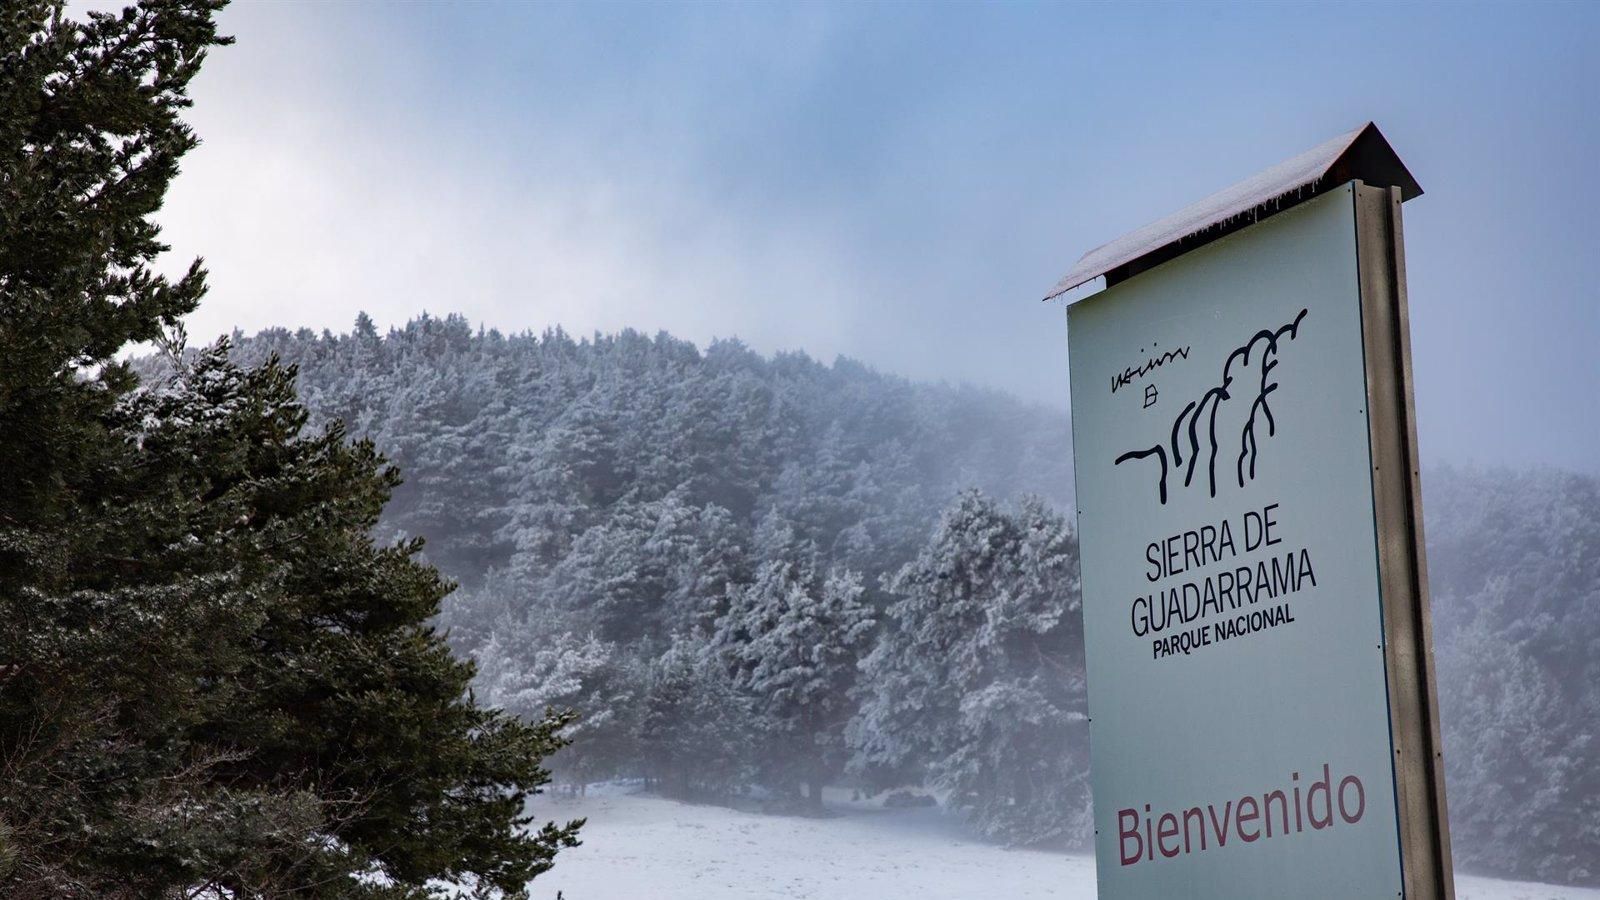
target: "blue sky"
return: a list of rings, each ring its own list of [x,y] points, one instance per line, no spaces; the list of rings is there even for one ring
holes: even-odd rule
[[[196,338],[277,324],[346,330],[360,309],[391,325],[427,308],[506,329],[665,330],[698,342],[735,335],[760,350],[802,349],[825,360],[844,353],[896,374],[988,384],[1066,408],[1064,312],[1037,300],[1083,251],[1369,119],[1376,120],[1428,192],[1405,208],[1422,452],[1426,460],[1553,465],[1600,473],[1600,230],[1594,209],[1600,198],[1600,5],[1156,4],[377,4],[237,3],[222,19],[239,44],[215,52],[196,86],[192,121],[206,143],[190,159],[163,215],[174,258],[207,257],[214,292],[189,327]]]

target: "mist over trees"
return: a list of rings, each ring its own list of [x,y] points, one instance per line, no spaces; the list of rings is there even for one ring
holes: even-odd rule
[[[1094,832],[1089,810],[1086,711],[1077,544],[1063,517],[1032,497],[1011,513],[975,491],[967,491],[943,514],[926,546],[887,585],[893,599],[879,641],[862,665],[866,689],[851,732],[857,770],[920,771],[931,784],[949,791],[949,804],[964,811],[979,833],[1010,843],[1081,842]]]
[[[345,420],[403,463],[409,476],[379,526],[389,535],[427,534],[427,556],[464,584],[441,616],[455,645],[479,659],[479,696],[526,717],[565,707],[581,714],[552,765],[569,784],[632,776],[673,797],[762,797],[773,808],[806,811],[818,781],[872,790],[920,785],[963,814],[976,832],[1009,844],[1082,845],[1091,834],[1076,539],[1070,528],[1070,458],[1066,419],[991,392],[905,382],[842,359],[829,367],[798,354],[764,358],[731,341],[699,349],[665,335],[507,335],[470,328],[463,319],[422,317],[381,337],[364,317],[348,336],[274,330],[240,342],[235,354],[248,361],[277,353],[300,364],[302,390],[319,418]],[[1428,532],[1456,862],[1469,870],[1580,883],[1600,881],[1600,774],[1592,736],[1600,714],[1600,488],[1593,479],[1553,472],[1513,473],[1435,468],[1426,473]]]
[[[826,366],[797,353],[765,358],[732,341],[708,346],[630,332],[578,341],[561,332],[509,336],[471,329],[463,319],[423,317],[380,338],[364,317],[348,336],[270,331],[240,342],[235,354],[246,361],[278,354],[298,364],[303,393],[322,415],[367,430],[411,476],[395,495],[383,526],[392,536],[426,534],[428,558],[465,585],[440,618],[456,646],[480,660],[480,696],[526,716],[550,706],[581,710],[569,747],[553,760],[559,775],[575,782],[631,775],[675,796],[713,799],[754,792],[775,808],[817,809],[822,785],[847,781],[863,789],[927,784],[965,812],[983,833],[1014,843],[1080,840],[1087,834],[1081,639],[1076,603],[1076,541],[1056,508],[1070,501],[1068,423],[995,392],[906,382],[844,360]],[[891,682],[915,684],[932,706],[920,719],[906,715]],[[1049,747],[1059,739],[1076,748],[1068,765]],[[929,658],[931,639],[951,658]],[[1062,784],[1050,766],[1073,769]]]
[[[427,557],[471,589],[493,572],[542,576],[574,552],[604,555],[603,540],[622,540],[619,529],[640,529],[678,506],[727,522],[750,541],[771,512],[833,564],[861,570],[869,594],[878,591],[877,578],[912,558],[937,514],[959,489],[974,487],[1001,498],[1033,492],[1062,507],[1071,500],[1069,423],[992,390],[919,384],[883,375],[845,358],[826,366],[798,352],[765,358],[736,341],[716,341],[702,351],[687,341],[629,331],[578,339],[558,329],[537,335],[475,330],[463,318],[423,316],[381,337],[364,315],[348,335],[270,330],[237,342],[235,356],[248,364],[276,353],[298,366],[302,396],[320,421],[344,420],[351,432],[372,438],[407,476],[384,517],[384,527],[396,534],[427,534]],[[727,530],[708,518],[694,528]],[[663,528],[690,528],[667,515]],[[761,534],[775,540],[776,525]]]
[[[1551,470],[1526,472],[1435,469],[1425,475],[1425,509],[1452,832],[1458,864],[1472,869],[1568,883],[1600,884],[1600,480]]]

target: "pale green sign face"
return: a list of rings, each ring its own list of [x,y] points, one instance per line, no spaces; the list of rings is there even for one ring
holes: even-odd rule
[[[1347,185],[1135,277],[1069,308],[1069,339],[1074,446],[1081,548],[1099,887],[1101,898],[1382,898],[1402,894],[1383,651],[1352,190]]]

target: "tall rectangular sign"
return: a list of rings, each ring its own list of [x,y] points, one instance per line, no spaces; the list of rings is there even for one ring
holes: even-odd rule
[[[1069,309],[1069,348],[1100,897],[1121,898],[1447,897],[1451,895],[1418,510],[1397,193],[1351,182],[1116,284]]]

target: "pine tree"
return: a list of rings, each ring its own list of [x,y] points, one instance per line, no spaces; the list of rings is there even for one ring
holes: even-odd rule
[[[747,698],[739,692],[703,641],[681,636],[656,658],[641,664],[643,693],[637,736],[647,779],[666,795],[687,799],[725,798],[749,782],[755,750],[753,739],[757,726]]]
[[[753,709],[760,718],[767,782],[780,787],[802,786],[806,803],[814,809],[821,808],[821,787],[842,769],[847,756],[843,731],[854,710],[850,697],[856,678],[858,661],[871,635],[873,617],[861,599],[863,590],[859,576],[845,571],[832,571],[824,578],[816,575],[809,543],[800,543],[788,558],[771,559],[760,567],[752,584],[731,590],[729,611],[717,621],[715,648],[730,670],[735,685],[751,699]]]
[[[882,637],[862,665],[865,683],[860,712],[849,728],[858,771],[902,776],[920,767],[983,834],[1017,844],[1084,839],[1089,829],[1084,686],[1075,540],[1063,519],[1032,500],[1011,514],[976,491],[967,491],[945,512],[924,550],[894,577]]]
[[[1455,470],[1441,467],[1425,478],[1429,562],[1453,852],[1458,865],[1509,876],[1575,884],[1600,884],[1600,742],[1592,725],[1600,715],[1600,480],[1571,473]]]
[[[193,137],[179,119],[188,83],[217,37],[211,0],[156,0],[73,24],[55,3],[8,4],[0,16],[0,328],[0,622],[0,895],[23,897],[428,897],[432,879],[457,879],[485,895],[515,895],[576,837],[576,823],[528,831],[522,804],[548,778],[539,761],[560,746],[561,717],[526,725],[472,702],[470,665],[453,658],[428,623],[450,585],[416,558],[421,542],[380,545],[371,534],[399,478],[367,442],[349,442],[340,428],[310,430],[289,369],[271,363],[247,372],[228,361],[226,344],[192,358],[184,353],[177,318],[195,307],[205,287],[199,263],[173,283],[148,268],[162,246],[151,218]],[[155,339],[169,347],[168,378],[142,388],[115,356],[126,343]]]
[[[485,702],[532,722],[544,720],[551,710],[579,713],[578,718],[562,732],[567,744],[550,763],[566,782],[581,791],[591,782],[611,777],[630,763],[635,749],[631,739],[637,726],[639,700],[636,679],[615,645],[557,629],[554,634],[525,625],[498,629],[478,654],[478,682]]]
[[[105,421],[134,379],[112,356],[126,343],[153,339],[196,305],[205,285],[198,263],[175,283],[151,271],[149,261],[164,248],[151,221],[182,156],[196,141],[179,119],[188,86],[208,47],[222,43],[211,20],[215,2],[162,3],[73,23],[55,2],[9,3],[0,12],[0,356],[0,619],[0,763],[0,832],[7,843],[0,883],[8,895],[130,895],[111,858],[154,836],[155,825],[134,825],[134,810],[161,768],[159,757],[173,740],[173,719],[192,691],[182,675],[205,651],[191,636],[212,625],[226,635],[236,620],[226,603],[212,603],[199,588],[140,583],[145,561],[104,553],[101,545],[124,519],[147,513],[117,494],[105,477],[135,462]],[[128,648],[162,651],[172,662],[163,667]]]

